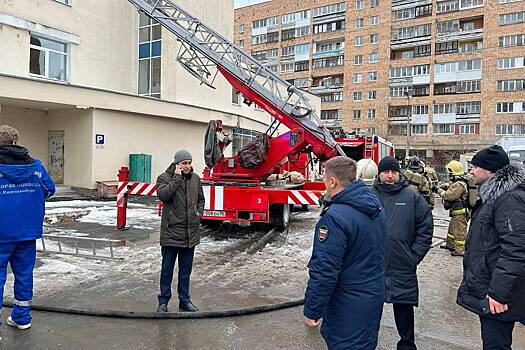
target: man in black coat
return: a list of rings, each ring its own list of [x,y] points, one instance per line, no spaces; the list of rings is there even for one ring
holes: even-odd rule
[[[511,164],[504,150],[499,146],[491,146],[478,152],[471,161],[473,167],[470,172],[479,186],[479,194],[480,198],[473,209],[471,221],[465,247],[463,279],[458,291],[457,303],[480,316],[481,332],[484,350],[495,349],[511,349],[514,323],[525,319],[525,170],[522,165]]]
[[[394,157],[384,157],[379,164],[378,177],[373,186],[373,190],[378,197],[385,211],[386,217],[385,283],[385,302],[393,304],[395,322],[400,338],[397,344],[397,350],[411,350],[416,349],[414,333],[414,306],[418,306],[418,295],[417,266],[425,256],[431,247],[433,232],[433,219],[431,210],[422,195],[410,188],[407,180],[401,174],[401,170],[397,161]]]

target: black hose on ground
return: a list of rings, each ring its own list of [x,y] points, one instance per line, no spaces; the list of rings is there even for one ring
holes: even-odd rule
[[[169,312],[165,313],[149,312],[141,312],[114,310],[95,309],[87,308],[74,308],[43,305],[32,305],[32,310],[59,313],[91,316],[117,318],[150,319],[189,319],[212,318],[218,318],[249,315],[274,311],[299,306],[305,303],[303,298],[280,303],[239,309],[235,309],[216,311],[182,312]],[[5,302],[2,306],[9,307],[13,307],[13,303],[9,302]]]

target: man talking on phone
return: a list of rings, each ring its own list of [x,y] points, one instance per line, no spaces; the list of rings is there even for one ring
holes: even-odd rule
[[[193,171],[191,154],[185,150],[178,150],[175,155],[173,163],[157,179],[157,196],[164,204],[162,212],[160,238],[160,242],[162,254],[162,265],[160,279],[160,293],[157,298],[159,303],[157,312],[167,312],[169,302],[171,298],[171,287],[175,262],[178,257],[178,278],[177,289],[179,301],[179,311],[195,312],[200,310],[191,302],[189,290],[195,246],[200,243],[200,223],[205,203],[205,199],[200,179]]]

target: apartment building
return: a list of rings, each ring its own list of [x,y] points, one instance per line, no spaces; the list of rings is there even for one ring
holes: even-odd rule
[[[336,124],[350,130],[372,132],[388,138],[395,143],[399,154],[404,155],[408,145],[412,153],[442,163],[462,152],[478,149],[494,142],[503,135],[525,135],[525,0],[369,0],[325,1],[273,0],[236,9],[234,35],[236,43],[290,82],[321,97],[321,117],[327,125]]]
[[[249,141],[257,131],[265,131],[271,119],[263,112],[243,104],[238,95],[232,94],[230,84],[219,75],[215,80],[216,90],[208,88],[195,79],[176,61],[179,45],[174,36],[144,14],[139,14],[134,6],[126,0],[22,0],[24,1],[0,1],[0,124],[8,124],[18,128],[21,134],[20,144],[27,146],[33,156],[42,160],[57,183],[72,186],[93,189],[98,181],[115,180],[119,167],[128,164],[129,153],[144,153],[152,155],[152,179],[167,168],[178,149],[185,148],[193,154],[195,172],[200,174],[205,166],[203,153],[205,132],[209,119],[221,119],[227,131],[234,134],[233,148],[238,148]],[[179,4],[227,38],[233,39],[233,0],[179,0]]]

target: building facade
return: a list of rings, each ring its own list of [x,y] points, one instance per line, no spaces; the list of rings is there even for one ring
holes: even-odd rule
[[[21,134],[20,144],[27,146],[33,156],[42,160],[57,183],[81,188],[95,188],[97,181],[115,180],[119,167],[128,164],[129,153],[143,153],[152,155],[152,180],[171,163],[176,150],[186,148],[193,154],[195,171],[200,174],[204,166],[204,135],[209,120],[221,119],[226,129],[231,132],[235,131],[233,147],[238,148],[250,140],[255,131],[265,131],[271,119],[265,112],[243,104],[239,95],[233,93],[230,85],[219,75],[215,81],[216,90],[202,86],[176,62],[179,46],[175,37],[135,9],[127,0],[26,0],[22,1],[1,1],[0,9],[0,124],[8,124],[18,128]],[[227,38],[233,39],[233,0],[179,0],[178,3]]]
[[[274,0],[236,9],[234,41],[292,83],[321,97],[321,118],[328,124],[339,124],[346,130],[373,132],[394,141],[401,156],[409,146],[411,154],[417,154],[439,164],[464,152],[474,150],[495,142],[500,136],[525,135],[525,1],[521,0],[349,0],[345,1],[329,0]]]

